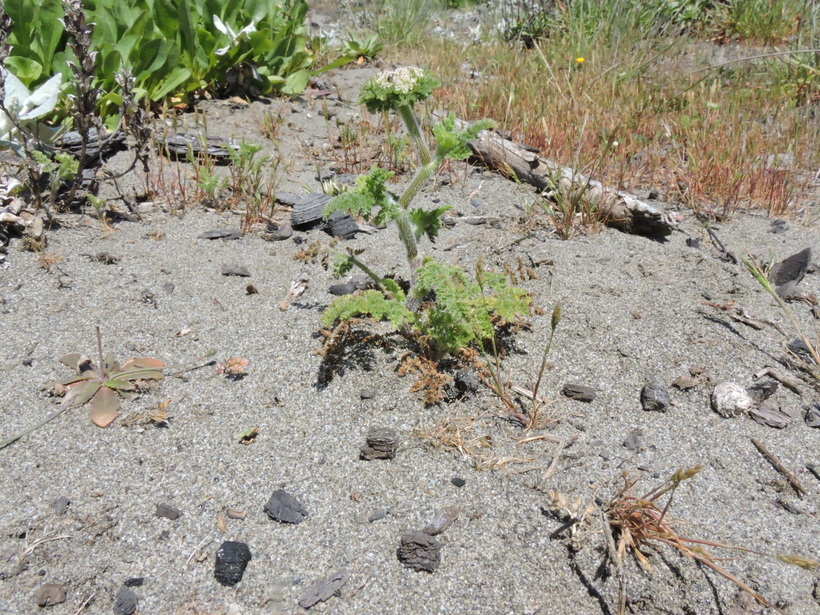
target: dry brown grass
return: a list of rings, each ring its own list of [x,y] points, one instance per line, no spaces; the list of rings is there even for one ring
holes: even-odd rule
[[[820,123],[815,119],[818,89],[816,75],[801,92],[799,76],[782,56],[735,63],[718,69],[696,72],[716,62],[717,46],[680,39],[638,42],[615,49],[591,50],[582,64],[577,63],[558,38],[529,50],[501,42],[463,48],[451,42],[433,41],[413,53],[403,52],[402,61],[427,66],[444,84],[436,93],[438,103],[465,119],[493,118],[500,130],[540,150],[545,157],[577,168],[614,187],[657,189],[664,200],[679,201],[714,218],[729,216],[740,207],[762,208],[774,216],[800,213],[816,196],[813,176],[820,163],[816,142],[820,141]],[[789,163],[779,166],[766,164],[768,155],[788,154]],[[465,62],[478,76],[471,79],[462,66]],[[752,56],[753,49],[739,51]]]

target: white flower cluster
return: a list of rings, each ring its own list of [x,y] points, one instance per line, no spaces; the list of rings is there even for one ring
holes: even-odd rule
[[[378,74],[375,78],[376,85],[382,88],[393,91],[399,94],[406,94],[412,91],[416,85],[424,76],[424,72],[421,68],[415,67],[401,67],[393,71],[384,71]]]

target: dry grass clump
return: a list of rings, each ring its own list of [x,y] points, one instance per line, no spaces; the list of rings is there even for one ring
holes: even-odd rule
[[[820,161],[816,144],[820,138],[820,123],[813,119],[820,96],[820,73],[806,54],[774,55],[748,61],[737,61],[709,70],[700,70],[716,64],[723,53],[716,45],[681,37],[611,42],[588,49],[576,58],[569,41],[557,36],[525,49],[510,43],[490,43],[463,49],[448,41],[432,41],[412,59],[430,68],[445,85],[435,93],[440,104],[465,119],[494,118],[500,131],[540,150],[543,156],[578,169],[613,187],[657,189],[664,200],[681,201],[697,211],[715,217],[726,217],[747,204],[777,215],[800,213],[812,200],[813,175]],[[752,48],[735,51],[740,56],[757,54]],[[451,61],[453,57],[465,58],[464,64]]]

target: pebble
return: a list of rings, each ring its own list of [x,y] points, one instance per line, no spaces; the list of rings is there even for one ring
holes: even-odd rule
[[[214,575],[217,581],[222,585],[230,587],[239,583],[243,576],[248,563],[251,561],[252,557],[249,547],[246,543],[235,541],[224,541],[216,553]]]
[[[115,615],[131,615],[136,611],[138,603],[138,597],[134,591],[127,587],[123,586],[120,589],[116,597],[113,609]]]
[[[461,506],[456,505],[445,507],[438,511],[431,522],[422,531],[430,536],[434,536],[443,533],[458,517],[462,510]]]
[[[157,504],[155,515],[158,517],[162,517],[167,518],[171,520],[176,520],[182,515],[182,511],[174,507],[164,503],[159,503],[161,504]]]
[[[440,564],[441,558],[441,544],[434,538],[424,532],[413,532],[401,535],[401,543],[397,551],[397,556],[399,560],[405,567],[420,572],[433,573]]]
[[[297,500],[282,489],[279,489],[273,493],[271,497],[264,507],[265,511],[270,518],[281,523],[300,524],[309,514]]]
[[[35,604],[36,603],[38,607],[48,607],[63,603],[66,599],[66,593],[63,587],[54,584],[43,584],[36,589],[34,593]]]
[[[67,510],[71,503],[70,499],[65,496],[61,496],[53,502],[53,506],[55,513],[59,516],[64,514]]]
[[[284,222],[284,223],[274,228],[270,233],[270,235],[273,240],[280,241],[289,239],[293,234],[293,230],[292,226],[290,222]]]
[[[371,428],[366,437],[366,445],[361,448],[360,456],[361,460],[391,459],[395,458],[396,453],[399,443],[397,434],[395,430],[390,428]]]
[[[372,399],[376,396],[375,390],[371,389],[362,389],[360,392],[360,398],[363,400],[367,400]]]
[[[814,402],[808,407],[804,418],[805,422],[809,427],[816,428],[820,427],[820,402]]]
[[[671,399],[665,386],[659,382],[651,382],[644,386],[641,391],[640,398],[644,411],[655,411],[664,412],[671,406]]]
[[[745,389],[741,386],[733,382],[723,382],[716,385],[711,396],[711,404],[714,410],[721,416],[725,418],[733,417],[748,411],[753,405],[753,401]]]
[[[248,277],[252,276],[250,272],[246,267],[236,264],[227,264],[221,266],[221,274],[224,276]]]
[[[626,448],[631,451],[636,451],[640,450],[644,448],[643,443],[643,430],[639,428],[630,432],[625,440],[622,445]]]
[[[323,602],[335,595],[339,595],[341,589],[347,582],[349,578],[349,573],[346,568],[342,568],[331,576],[316,582],[299,598],[298,603],[302,608],[309,609],[320,602]]]
[[[566,383],[562,389],[562,393],[568,398],[587,403],[592,402],[597,396],[596,388],[578,384]]]
[[[455,384],[461,396],[469,396],[475,394],[479,389],[481,385],[480,381],[472,371],[464,369],[460,369],[455,374],[454,378]]]
[[[213,240],[217,239],[232,240],[240,239],[242,236],[242,231],[239,229],[220,229],[216,230],[207,231],[197,236],[196,238]]]
[[[387,516],[388,512],[386,509],[381,509],[376,511],[375,511],[368,517],[368,521],[372,523],[383,519]]]
[[[465,486],[466,482],[466,480],[460,477],[453,477],[450,482],[455,486],[459,488],[461,488]]]

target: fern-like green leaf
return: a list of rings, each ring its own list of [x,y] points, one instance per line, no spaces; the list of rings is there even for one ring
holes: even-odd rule
[[[471,151],[467,145],[467,142],[477,137],[478,133],[493,126],[493,121],[486,119],[471,124],[465,131],[456,131],[455,126],[455,115],[451,113],[434,126],[433,131],[437,144],[437,157],[443,159],[448,158],[457,160],[466,159],[471,155]]]
[[[433,243],[442,225],[441,220],[441,216],[453,207],[446,205],[430,211],[427,211],[420,208],[414,208],[409,213],[410,220],[413,226],[413,231],[417,242],[424,233]]]
[[[396,210],[395,200],[386,188],[387,182],[395,173],[373,166],[367,175],[360,176],[357,180],[355,188],[341,194],[329,202],[324,211],[324,216],[326,220],[334,211],[344,211],[353,215],[360,215],[369,222],[373,208],[379,208],[380,210],[376,217],[377,223],[383,223],[392,219],[390,213]]]
[[[393,327],[398,328],[413,320],[413,313],[405,307],[403,293],[399,292],[401,299],[397,296],[390,298],[386,297],[380,290],[367,290],[359,294],[342,296],[332,302],[325,311],[322,317],[322,321],[325,326],[330,326],[338,320],[344,321],[359,316],[368,316],[378,320],[387,319]]]

